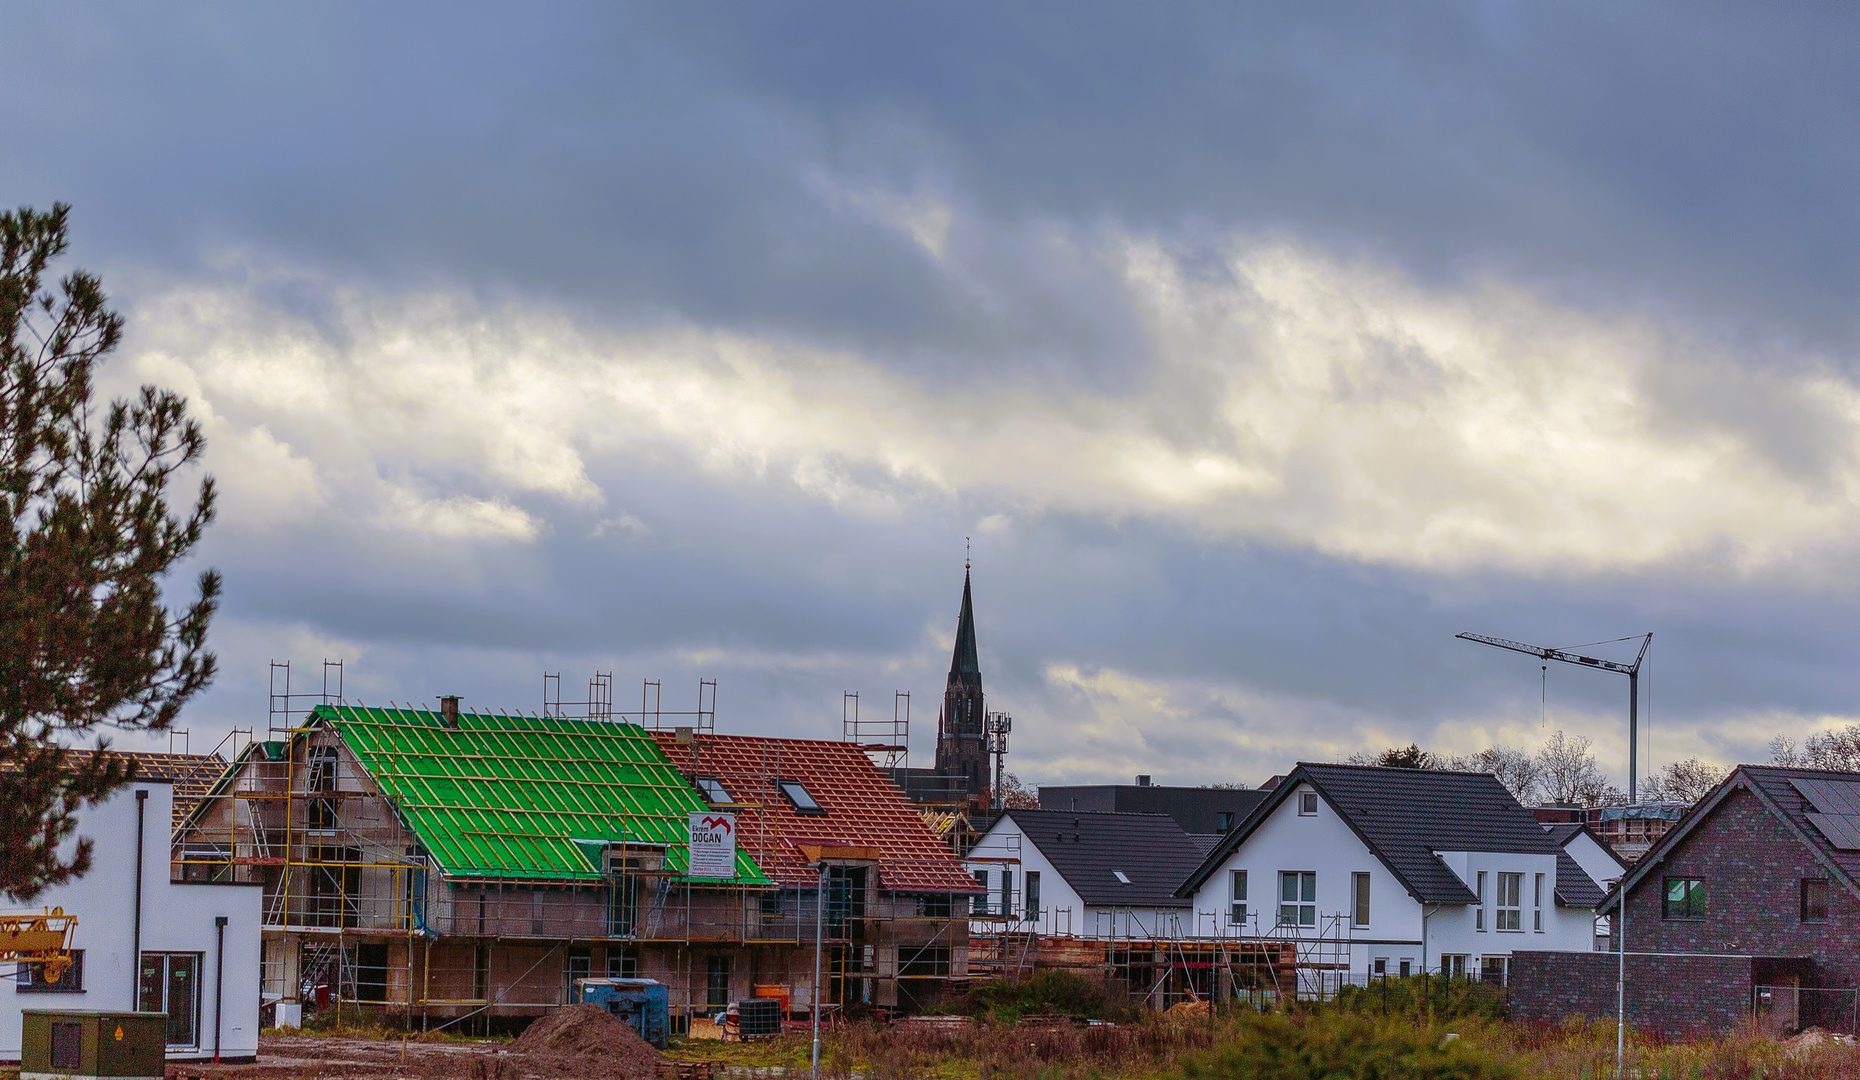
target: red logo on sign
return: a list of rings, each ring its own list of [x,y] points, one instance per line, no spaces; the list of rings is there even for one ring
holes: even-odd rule
[[[703,826],[708,829],[719,829],[723,831],[732,831],[732,824],[729,818],[725,817],[707,817],[702,820]]]

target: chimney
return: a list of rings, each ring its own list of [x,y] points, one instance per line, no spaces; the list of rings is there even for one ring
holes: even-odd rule
[[[1151,786],[1151,775],[1147,774],[1138,774],[1136,777],[1136,786],[1143,787],[1147,787]]]
[[[457,695],[439,696],[440,708],[440,715],[442,726],[454,730],[458,729],[460,713],[459,706],[460,697]]]

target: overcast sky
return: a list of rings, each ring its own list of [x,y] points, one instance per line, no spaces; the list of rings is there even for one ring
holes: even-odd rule
[[[1453,640],[1464,629],[1563,647],[1652,630],[1644,760],[1766,761],[1769,738],[1849,723],[1860,713],[1860,319],[1859,10],[1838,4],[894,5],[0,4],[0,205],[74,204],[72,264],[98,271],[130,325],[110,386],[154,382],[183,392],[206,429],[224,508],[201,553],[228,586],[213,636],[224,674],[182,720],[199,752],[233,726],[265,728],[268,660],[292,660],[299,690],[342,657],[350,699],[540,710],[543,672],[613,672],[623,708],[654,678],[677,709],[716,678],[719,730],[837,739],[845,690],[882,715],[910,690],[915,764],[928,764],[970,536],[988,701],[1016,717],[1011,769],[1028,781],[1256,782],[1291,765],[1409,741],[1448,752],[1583,733],[1617,783],[1625,777],[1626,680]]]

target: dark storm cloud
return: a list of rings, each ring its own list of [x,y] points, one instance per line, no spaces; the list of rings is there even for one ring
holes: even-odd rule
[[[1723,428],[1820,501],[1843,502],[1839,410],[1799,385],[1757,387],[1745,369],[1848,362],[1860,265],[1854,198],[1860,131],[1851,55],[1860,16],[1845,7],[1492,5],[639,6],[8,7],[0,38],[0,203],[76,202],[76,256],[130,302],[195,282],[234,286],[339,340],[354,331],[333,295],[463,291],[491,301],[553,305],[592,326],[686,324],[844,350],[932,385],[1032,370],[1056,398],[1077,385],[1113,392],[1142,382],[1154,345],[1106,247],[1124,236],[1154,237],[1186,275],[1229,286],[1233,237],[1282,237],[1448,289],[1494,276],[1586,310],[1643,309],[1734,356],[1705,365],[1667,356],[1640,384],[1668,435]],[[743,726],[828,737],[842,690],[917,692],[919,731],[934,714],[964,535],[977,535],[983,655],[996,700],[1044,719],[1021,743],[1035,777],[1091,719],[1057,668],[1145,679],[1211,733],[1317,732],[1341,746],[1368,716],[1424,741],[1442,720],[1532,712],[1536,666],[1451,639],[1469,628],[1562,645],[1655,628],[1655,720],[1853,713],[1853,595],[1764,574],[1700,575],[1698,565],[1581,572],[1391,568],[1122,512],[1046,511],[981,484],[875,510],[840,507],[782,474],[710,473],[675,455],[590,463],[600,506],[519,490],[509,501],[541,526],[533,542],[477,545],[408,537],[329,510],[265,534],[222,525],[205,556],[228,572],[226,680],[201,707],[203,722],[251,724],[266,655],[348,653],[360,696],[407,698],[453,688],[490,707],[538,707],[540,670],[617,670],[624,702],[642,677],[723,679],[726,713]],[[1172,720],[1153,751],[1189,780],[1260,779],[1293,750],[1199,754]],[[1193,385],[1159,405],[1155,425],[1177,449],[1206,445],[1217,401]],[[1619,714],[1620,687],[1582,672],[1552,672],[1552,699],[1592,717]],[[950,213],[940,251],[901,225],[890,199]],[[1762,739],[1733,730],[1706,739],[1725,758],[1759,752]],[[1152,751],[1138,746],[1075,767],[1112,774]],[[1320,466],[1293,461],[1288,483],[1313,483]]]
[[[1203,228],[1285,230],[1347,250],[1379,251],[1434,275],[1500,269],[1610,299],[1638,298],[1757,320],[1754,332],[1847,345],[1857,265],[1852,190],[1859,114],[1848,66],[1857,15],[1845,9],[1583,5],[977,6],[909,10],[828,4],[705,8],[323,6],[286,12],[229,6],[15,9],[0,54],[10,145],[0,183],[22,200],[76,199],[90,249],[187,266],[211,244],[279,250],[387,281],[443,279],[566,297],[610,314],[673,308],[696,318],[864,341],[899,351],[1028,350],[1051,338],[1078,349],[1072,318],[1005,322],[949,293],[910,245],[828,211],[806,180],[815,169],[907,189],[931,183],[996,222],[1117,220],[1194,241]]]

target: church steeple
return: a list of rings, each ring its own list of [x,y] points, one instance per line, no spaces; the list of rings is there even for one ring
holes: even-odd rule
[[[952,689],[958,686],[981,693],[981,682],[974,621],[970,574],[966,566],[962,599],[949,678],[949,685]]]
[[[964,586],[945,698],[939,720],[935,771],[949,787],[970,795],[979,794],[989,788],[989,773],[985,721],[985,700],[979,663],[969,563],[965,561]]]

